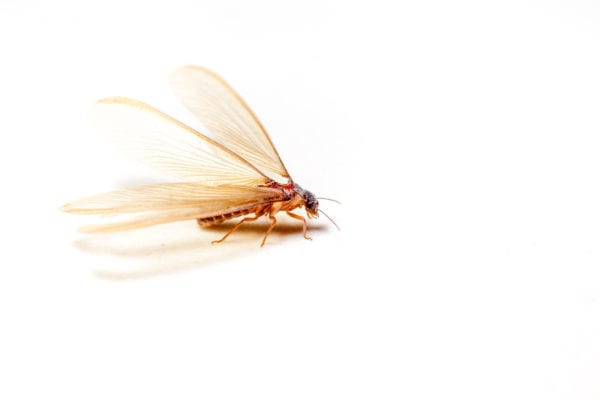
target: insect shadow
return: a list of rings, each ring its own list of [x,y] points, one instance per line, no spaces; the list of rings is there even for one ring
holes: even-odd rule
[[[107,257],[94,258],[92,267],[96,276],[104,279],[115,280],[140,279],[181,272],[197,268],[210,266],[238,258],[251,251],[261,251],[260,241],[269,224],[268,220],[244,224],[224,243],[211,244],[213,240],[218,239],[232,228],[236,222],[227,222],[206,228],[200,229],[194,221],[183,221],[141,229],[100,235],[85,235],[75,240],[74,246],[84,252]],[[281,220],[270,235],[267,247],[276,246],[290,236],[297,240],[298,233],[302,231],[302,225],[295,221]],[[326,226],[314,225],[309,229],[312,233],[328,229]]]

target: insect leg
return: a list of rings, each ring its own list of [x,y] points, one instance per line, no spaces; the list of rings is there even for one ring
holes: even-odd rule
[[[239,228],[244,222],[248,222],[257,220],[260,216],[259,214],[258,216],[252,217],[247,217],[243,219],[234,226],[229,232],[224,235],[221,239],[212,241],[211,243],[213,244],[222,242]]]
[[[300,220],[303,222],[303,234],[304,238],[308,240],[312,240],[312,238],[308,236],[307,235],[307,223],[305,218],[299,215],[292,213],[288,211],[287,214],[291,217],[295,219]]]
[[[269,215],[269,219],[272,221],[265,235],[261,244],[261,248],[265,243],[268,236],[274,227],[277,221],[275,217],[273,215]]]

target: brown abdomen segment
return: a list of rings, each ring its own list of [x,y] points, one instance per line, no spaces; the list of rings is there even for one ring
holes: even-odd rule
[[[245,215],[251,213],[255,211],[254,209],[246,209],[244,210],[239,210],[209,217],[197,219],[198,224],[202,226],[208,226],[220,223],[224,221],[229,219],[234,218]]]

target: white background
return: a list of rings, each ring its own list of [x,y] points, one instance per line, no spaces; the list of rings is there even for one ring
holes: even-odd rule
[[[161,6],[127,2],[25,2],[4,0],[0,5],[0,159],[2,175],[0,298],[0,399],[126,399],[342,399],[599,399],[600,393],[600,7],[596,1],[472,1],[368,2],[170,1]],[[247,228],[223,245],[210,245],[223,231],[200,231],[192,220],[118,235],[86,237],[75,232],[87,219],[60,214],[58,207],[66,201],[159,178],[123,160],[90,127],[87,111],[96,99],[120,94],[144,100],[191,124],[197,124],[168,92],[167,77],[171,70],[186,63],[204,65],[220,73],[242,94],[264,122],[295,180],[318,195],[340,199],[344,204],[321,203],[343,228],[339,233],[325,220],[311,221],[312,242],[303,240],[298,226],[291,221],[274,232],[265,248],[259,248],[262,228]]]

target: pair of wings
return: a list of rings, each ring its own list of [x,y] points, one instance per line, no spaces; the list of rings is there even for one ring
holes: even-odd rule
[[[202,123],[210,132],[212,139],[148,105],[139,101],[120,97],[102,99],[93,107],[92,116],[97,127],[112,137],[112,141],[133,159],[158,169],[183,181],[179,182],[150,185],[93,196],[64,205],[62,209],[70,213],[126,215],[124,220],[84,229],[89,232],[106,232],[139,227],[185,219],[203,218],[282,200],[280,190],[262,186],[274,180],[283,183],[290,181],[290,177],[267,132],[243,99],[218,75],[202,67],[187,66],[177,69],[171,76],[170,82],[175,95]]]

